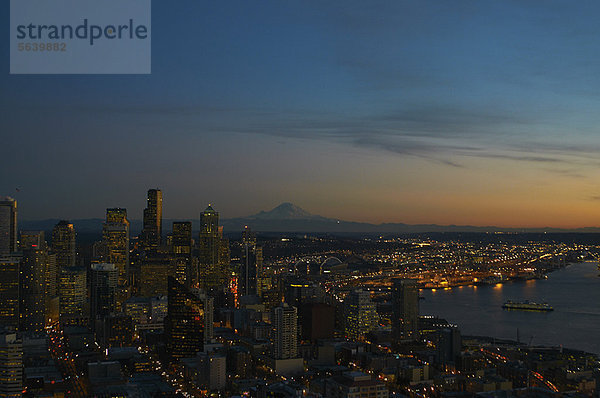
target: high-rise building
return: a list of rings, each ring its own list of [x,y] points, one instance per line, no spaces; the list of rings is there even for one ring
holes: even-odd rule
[[[350,292],[345,301],[346,317],[345,326],[346,334],[351,340],[359,340],[364,337],[365,334],[377,329],[378,317],[375,304],[371,299],[369,291],[361,290],[355,290]]]
[[[129,222],[127,218],[127,210],[122,208],[108,208],[106,211],[106,221],[103,225],[103,240],[106,252],[104,260],[108,263],[115,265],[118,271],[118,282],[121,287],[128,283],[129,259]]]
[[[192,222],[173,222],[172,229],[172,253],[176,256],[190,257],[192,248]]]
[[[22,397],[23,387],[23,343],[16,333],[12,332],[0,333],[0,397],[18,398]]]
[[[0,256],[10,254],[17,251],[17,203],[15,199],[8,197],[0,197]]]
[[[413,279],[394,279],[392,289],[392,337],[396,342],[403,341],[409,341],[418,339],[419,335],[418,325],[419,309],[419,293],[417,281]]]
[[[165,335],[167,346],[167,351],[173,359],[195,357],[197,353],[203,351],[204,343],[205,310],[203,300],[196,294],[184,285],[180,283],[173,277],[168,277],[168,314],[165,320]]]
[[[192,281],[191,269],[192,241],[192,222],[173,222],[172,231],[172,235],[171,252],[175,259],[174,275],[179,282],[189,287]]]
[[[289,359],[298,357],[298,351],[297,346],[298,342],[297,323],[297,309],[284,303],[280,306],[273,308],[272,312],[273,340],[273,357],[276,359]]]
[[[49,263],[49,256],[44,244],[42,243],[43,237],[43,231],[38,237],[39,242],[31,243],[27,247],[23,243],[23,234],[21,240],[21,244],[23,256],[21,262],[20,281],[21,289],[20,293],[21,303],[21,329],[27,331],[42,332],[46,324],[47,308],[46,293],[48,289],[46,287],[48,267],[54,265]],[[36,242],[31,233],[26,240]]]
[[[241,289],[242,295],[257,295],[257,279],[261,274],[263,258],[262,247],[257,246],[256,236],[247,225],[242,234],[242,257],[240,274],[241,276]]]
[[[53,228],[51,249],[54,254],[56,254],[57,267],[60,269],[67,267],[72,267],[76,265],[76,233],[73,224],[66,220],[62,220]]]
[[[141,245],[144,250],[154,250],[160,245],[162,236],[162,191],[158,189],[150,189],[147,193],[147,206],[144,211],[143,216],[143,228],[140,240]]]
[[[45,281],[45,319],[46,327],[57,322],[59,317],[59,296],[58,292],[59,286],[59,275],[56,264],[56,254],[48,254],[46,258]]]
[[[0,326],[7,326],[17,328],[19,327],[19,317],[20,291],[19,287],[20,283],[20,268],[21,256],[11,255],[13,256],[0,256]]]
[[[86,325],[88,318],[86,308],[87,299],[86,270],[82,267],[65,267],[59,271],[59,318],[60,322],[63,326],[76,325]]]
[[[222,283],[222,271],[219,266],[219,254],[221,241],[220,237],[218,224],[219,220],[219,213],[214,210],[210,204],[200,216],[200,228],[198,244],[198,273],[200,281],[200,286],[204,289],[208,290],[219,287]]]
[[[214,334],[214,298],[208,295],[203,291],[199,289],[191,289],[192,293],[193,293],[203,302],[204,308],[204,343],[209,344],[213,342]]]
[[[115,264],[104,263],[100,264],[92,264],[90,270],[90,318],[92,327],[95,327],[96,321],[102,320],[116,310],[116,297],[119,273]]]

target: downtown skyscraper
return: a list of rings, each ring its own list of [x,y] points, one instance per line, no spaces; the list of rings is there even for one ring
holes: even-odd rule
[[[214,288],[221,286],[223,282],[223,271],[220,266],[220,258],[221,234],[219,228],[219,213],[214,210],[210,204],[201,214],[200,219],[200,228],[198,244],[198,271],[200,286],[207,291]]]
[[[204,346],[205,318],[205,303],[200,296],[179,282],[174,277],[168,276],[168,314],[165,320],[165,334],[167,350],[171,358],[184,358],[195,357],[197,353],[202,351]]]
[[[147,205],[143,213],[143,229],[140,238],[140,242],[142,249],[150,251],[155,250],[160,246],[162,235],[162,191],[158,189],[150,189],[147,193]]]
[[[76,266],[76,233],[73,224],[66,220],[62,220],[53,227],[51,248],[53,253],[56,254],[56,258],[57,266],[59,270],[64,268]]]
[[[106,263],[114,264],[118,271],[118,280],[120,287],[128,284],[129,272],[129,222],[127,218],[127,210],[122,208],[108,208],[106,211],[106,220],[103,226],[103,240],[105,252],[105,259]]]
[[[416,279],[394,279],[392,287],[392,337],[396,343],[404,341],[413,341],[418,339],[419,335],[418,323],[419,313],[419,291]]]
[[[363,290],[353,290],[346,298],[344,302],[346,314],[346,326],[345,328],[347,337],[354,340],[359,340],[363,338],[365,334],[377,329],[378,323],[378,316],[376,310],[375,304],[371,299],[369,291]]]
[[[8,197],[2,197],[0,200],[0,255],[7,255],[17,251],[17,203],[15,199]]]

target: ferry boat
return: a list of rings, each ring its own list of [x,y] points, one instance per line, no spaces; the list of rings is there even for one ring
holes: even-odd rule
[[[520,302],[509,300],[504,303],[502,307],[505,309],[514,310],[518,310],[541,311],[552,311],[555,309],[547,303],[541,303],[531,302],[528,300]]]

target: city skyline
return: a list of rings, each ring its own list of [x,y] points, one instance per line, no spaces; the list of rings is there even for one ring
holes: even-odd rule
[[[12,0],[0,2],[0,24],[7,27],[8,40],[0,41],[0,360],[0,397],[99,397],[462,398],[495,397],[600,398],[600,185],[600,74],[600,3],[590,1],[396,0],[292,1]]]
[[[367,4],[352,2],[340,7],[310,2],[252,5],[244,3],[212,4],[184,1],[175,6],[153,3],[153,68],[150,76],[21,76],[8,74],[8,43],[2,44],[1,102],[3,121],[4,166],[0,172],[0,192],[18,199],[24,219],[100,217],[105,207],[139,208],[139,194],[149,186],[160,186],[166,193],[165,216],[182,220],[200,212],[202,203],[212,203],[227,217],[247,216],[288,201],[327,217],[370,223],[395,222],[418,224],[496,225],[502,227],[596,227],[600,218],[598,179],[597,76],[600,59],[594,46],[600,29],[593,17],[600,6],[590,2],[574,7],[567,3],[478,2],[413,4],[409,2]],[[0,6],[0,19],[8,26],[8,2]]]

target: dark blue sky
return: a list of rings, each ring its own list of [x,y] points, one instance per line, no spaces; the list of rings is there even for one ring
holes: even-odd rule
[[[164,191],[165,217],[196,218],[209,201],[225,217],[247,215],[288,200],[314,213],[351,220],[381,222],[580,226],[599,224],[599,173],[600,3],[559,1],[338,1],[225,1],[181,0],[174,2],[153,0],[151,76],[78,76],[8,75],[8,1],[0,6],[5,39],[0,43],[0,130],[2,146],[0,193],[16,196],[23,219],[102,217],[105,207],[127,206],[131,218],[141,218],[146,189],[159,186]]]

